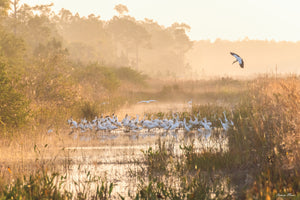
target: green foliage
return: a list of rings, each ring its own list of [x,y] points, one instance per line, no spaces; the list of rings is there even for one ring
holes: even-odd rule
[[[0,192],[0,197],[4,199],[71,199],[72,193],[65,191],[61,191],[61,184],[58,183],[59,181],[64,179],[64,177],[59,177],[58,173],[54,173],[48,176],[45,172],[38,172],[35,174],[31,174],[28,178],[24,176],[23,179],[17,178],[16,182],[10,186],[6,186],[5,190]]]
[[[51,102],[57,105],[71,106],[74,102],[76,94],[71,77],[70,76],[71,70],[71,66],[67,63],[66,59],[67,51],[62,47],[61,42],[57,41],[56,39],[52,39],[47,43],[47,47],[40,44],[37,56],[33,61],[27,68],[25,75],[27,80],[26,84],[28,91],[31,95],[34,101],[41,103]]]
[[[112,92],[119,88],[120,82],[116,75],[112,69],[108,67],[102,66],[96,63],[94,63],[78,70],[75,76],[77,77],[78,81],[84,85],[88,85],[91,87],[96,89],[96,90],[101,88],[102,87],[103,87],[109,91]]]
[[[131,82],[135,84],[139,84],[144,86],[146,84],[145,82],[146,76],[142,74],[142,73],[132,69],[133,68],[125,67],[121,67],[119,68],[115,68],[115,71],[116,75],[120,80],[125,81]]]
[[[24,56],[26,48],[24,42],[22,38],[17,37],[11,33],[8,32],[2,29],[4,28],[0,27],[0,55],[4,56],[12,61],[19,60]]]
[[[196,156],[192,158],[191,155],[196,155],[192,146],[186,146],[181,149],[185,152],[184,156],[177,160],[170,156],[170,150],[166,151],[166,145],[164,143],[159,145],[159,150],[154,151],[150,148],[144,154],[149,173],[147,181],[141,178],[139,180],[138,190],[135,196],[131,196],[132,199],[206,199],[230,199],[230,186],[227,179],[217,175],[213,169],[215,162],[211,163],[207,163],[208,168],[201,165],[197,168],[197,164],[190,168],[186,166],[192,166],[189,162],[201,159]],[[204,162],[209,162],[214,160],[218,160],[217,155],[212,159],[208,159]],[[201,158],[209,158],[204,153]],[[211,170],[207,170],[210,166]]]
[[[0,120],[1,124],[0,126],[12,127],[16,127],[21,125],[24,124],[29,113],[28,106],[28,101],[22,93],[21,93],[15,89],[12,85],[12,79],[7,75],[6,70],[6,66],[4,63],[0,62]]]
[[[100,69],[101,73],[103,76],[102,80],[101,81],[104,87],[110,91],[115,91],[120,85],[120,83],[115,74],[112,70],[107,67],[101,67]]]
[[[57,155],[52,155],[51,159],[45,158],[45,156],[49,148],[49,144],[41,145],[34,144],[34,151],[37,157],[34,164],[35,168],[26,175],[18,174],[16,170],[7,169],[11,178],[8,183],[1,183],[0,188],[0,199],[111,199],[111,194],[114,188],[114,184],[107,181],[107,180],[94,175],[89,171],[85,170],[83,176],[78,180],[74,179],[70,180],[67,173],[63,173],[53,172],[53,166],[57,164],[56,162]],[[69,184],[73,184],[72,191],[69,191]],[[71,161],[67,160],[65,164],[69,165]],[[47,171],[52,168],[51,172]]]
[[[209,149],[204,149],[200,152],[196,152],[195,149],[194,144],[190,144],[192,145],[186,145],[180,146],[181,151],[182,150],[185,157],[185,162],[179,167],[186,168],[186,170],[191,170],[200,169],[209,172],[221,170],[227,170],[231,169],[232,165],[232,160],[231,156],[228,152],[220,150],[218,151],[208,148]]]
[[[50,174],[45,171],[38,171],[34,173],[29,175],[29,177],[17,178],[16,181],[6,186],[0,190],[0,199],[62,199],[94,199],[110,199],[112,191],[114,186],[112,182],[109,184],[106,180],[102,180],[98,177],[92,176],[90,172],[86,172],[86,180],[82,181],[74,182],[76,193],[66,190],[65,184],[67,181],[67,176],[60,175],[59,173],[54,173]],[[90,186],[95,183],[96,189],[93,193]]]
[[[183,91],[180,91],[180,88],[178,84],[174,84],[172,85],[164,85],[159,93],[159,96],[162,98],[169,98],[171,94],[173,96],[174,96],[178,95],[179,91],[181,92]]]
[[[104,179],[105,180],[102,179],[98,176],[93,175],[90,171],[85,171],[85,177],[83,177],[77,181],[73,180],[76,192],[77,198],[78,199],[101,199],[106,200],[111,198],[111,194],[113,190],[114,185],[113,183],[109,183]]]
[[[148,171],[149,175],[166,171],[168,166],[169,160],[172,156],[172,154],[168,150],[166,147],[165,143],[163,143],[159,142],[159,149],[157,150],[153,150],[152,147],[149,147],[149,149],[145,151],[142,151],[144,155],[146,160],[146,164],[148,165]]]
[[[110,199],[112,191],[113,191],[113,187],[114,187],[113,183],[108,184],[107,182],[101,181],[101,186],[99,185],[97,185],[96,195],[91,198],[96,199],[104,199],[102,200]]]
[[[63,48],[62,42],[56,39],[57,38],[52,38],[52,39],[48,41],[45,45],[41,43],[36,47],[34,51],[34,55],[43,59],[45,59],[49,58],[53,60],[53,62],[60,63],[64,63],[65,61],[65,59],[68,54],[68,50],[65,48]]]
[[[10,0],[0,0],[0,18],[2,15],[6,15],[10,7],[10,2],[11,4]]]
[[[0,26],[0,61],[3,62],[8,63],[6,64],[10,66],[6,68],[8,75],[8,76],[15,80],[17,80],[21,78],[24,73],[25,70],[23,66],[24,61],[24,57],[26,48],[25,49],[25,44],[22,38],[17,37],[13,34],[6,31]]]

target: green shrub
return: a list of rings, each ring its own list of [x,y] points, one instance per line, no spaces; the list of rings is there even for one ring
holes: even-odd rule
[[[83,85],[88,85],[96,90],[98,90],[102,87],[103,87],[109,91],[114,91],[119,88],[120,84],[120,81],[113,70],[114,69],[112,69],[108,67],[98,65],[100,64],[95,63],[89,65],[85,67],[78,68],[77,72],[76,70],[75,76],[79,82]]]
[[[83,102],[83,104],[81,106],[81,114],[80,114],[82,118],[85,118],[90,121],[96,117],[97,116],[99,116],[99,110],[98,106],[94,103],[90,102]]]
[[[135,84],[139,84],[144,85],[146,84],[145,81],[146,76],[141,74],[141,73],[128,67],[122,67],[120,68],[115,68],[115,73],[120,80],[122,80],[131,82]]]
[[[57,200],[64,199],[110,199],[114,187],[113,183],[109,183],[105,180],[103,180],[99,177],[91,175],[89,171],[86,174],[85,180],[81,180],[77,181],[73,180],[72,184],[74,184],[76,192],[66,190],[67,175],[61,175],[58,173],[48,173],[44,170],[38,171],[29,175],[29,177],[23,176],[23,178],[16,178],[16,180],[10,184],[0,188],[0,199],[59,199]],[[92,189],[92,185],[94,185],[97,187]]]
[[[0,127],[4,126],[9,127],[17,127],[25,123],[28,115],[29,114],[28,101],[24,95],[15,89],[12,85],[12,79],[7,75],[6,70],[6,66],[4,63],[0,63]]]

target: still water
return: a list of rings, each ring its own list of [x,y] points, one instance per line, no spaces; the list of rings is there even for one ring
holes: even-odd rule
[[[159,148],[158,143],[159,140],[167,146],[169,151],[172,151],[173,155],[179,158],[182,152],[180,149],[180,145],[188,145],[193,142],[196,148],[200,151],[204,148],[208,148],[212,147],[216,148],[225,148],[226,144],[226,141],[221,142],[214,139],[206,139],[196,132],[187,134],[181,129],[174,132],[149,132],[145,129],[139,133],[123,133],[119,132],[90,134],[86,133],[76,133],[72,136],[74,141],[78,145],[65,148],[67,153],[65,159],[69,160],[67,167],[63,165],[61,170],[68,176],[67,190],[74,192],[83,192],[89,190],[92,194],[95,189],[95,184],[85,184],[93,177],[99,177],[109,183],[113,183],[114,185],[111,199],[120,199],[119,194],[124,197],[128,197],[128,192],[135,194],[139,181],[134,174],[146,167],[143,162],[145,158],[143,152],[147,151],[150,147],[154,150]],[[95,145],[95,140],[98,140],[98,145]]]

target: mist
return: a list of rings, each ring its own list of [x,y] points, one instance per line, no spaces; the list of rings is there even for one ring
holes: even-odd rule
[[[221,77],[219,76],[248,77],[253,77],[265,74],[282,75],[299,74],[300,64],[299,59],[300,53],[300,42],[291,42],[281,41],[281,42],[262,40],[250,40],[246,38],[246,39],[239,41],[231,41],[218,39],[214,42],[208,41],[199,41],[195,42],[193,47],[186,55],[187,62],[191,65],[191,68],[198,72],[198,77],[202,77],[202,78],[214,76]],[[232,66],[232,62],[236,59],[230,55],[230,52],[235,52],[243,58],[245,63],[245,68],[241,69],[237,63]]]
[[[59,42],[67,51],[68,59],[75,63],[86,64],[95,62],[112,67],[129,67],[151,77],[162,78],[191,79],[200,79],[226,76],[241,77],[252,77],[261,74],[275,73],[282,74],[298,74],[300,64],[298,60],[300,46],[300,42],[280,42],[261,40],[250,40],[246,38],[239,41],[231,41],[219,39],[213,42],[207,40],[193,41],[189,38],[188,34],[192,27],[187,24],[175,22],[170,26],[166,27],[151,19],[137,20],[129,14],[131,9],[122,4],[116,5],[114,9],[118,14],[107,20],[102,20],[100,16],[91,14],[86,17],[75,14],[66,9],[62,9],[56,14],[52,9],[53,4],[30,7],[26,4],[20,5],[16,0],[8,15],[4,20],[4,27],[25,41],[27,52],[36,56],[42,46],[46,46],[48,42],[54,39]],[[228,53],[232,51],[242,56],[245,62],[245,69],[240,69],[237,64],[232,65],[234,58]]]

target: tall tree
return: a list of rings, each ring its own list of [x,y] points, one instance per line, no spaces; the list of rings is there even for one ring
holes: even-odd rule
[[[183,72],[185,69],[186,65],[184,56],[187,51],[192,47],[193,43],[190,39],[186,34],[186,32],[190,30],[190,26],[186,25],[188,24],[181,23],[183,24],[175,23],[169,28],[169,30],[174,38],[174,42],[173,45],[177,58],[178,56],[177,68],[178,72]]]
[[[11,1],[11,2],[13,6],[13,31],[16,36],[17,28],[17,15],[19,7],[19,5],[18,5],[20,1],[21,0],[15,0]]]
[[[108,29],[113,36],[114,40],[118,42],[121,46],[120,48],[125,49],[128,59],[131,48],[132,49],[134,50],[135,58],[135,67],[139,69],[139,48],[144,45],[148,43],[150,38],[151,38],[150,35],[144,27],[133,18],[129,16],[119,17],[116,16],[108,22]],[[122,53],[122,51],[119,52]]]
[[[126,5],[120,4],[116,5],[114,8],[119,14],[121,17],[124,13],[128,13],[129,11]]]

